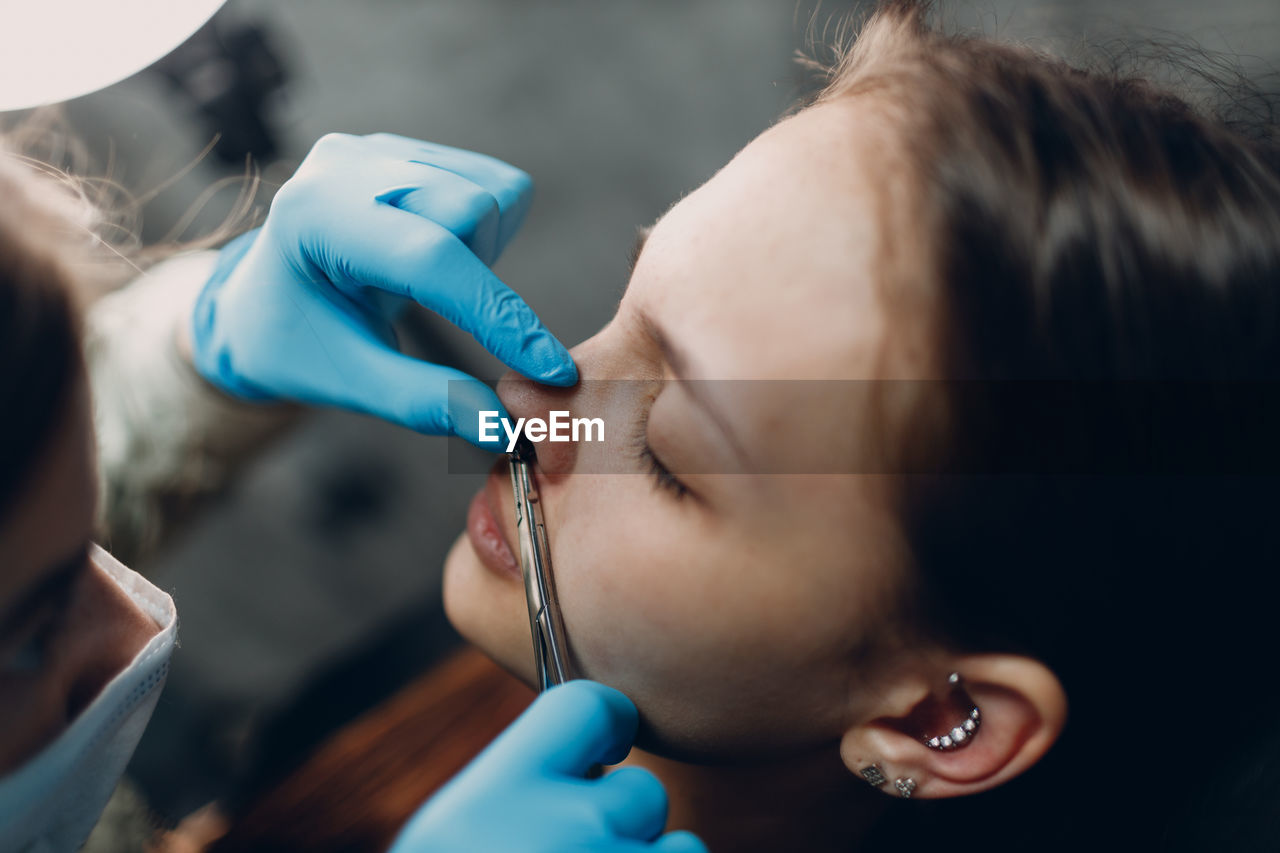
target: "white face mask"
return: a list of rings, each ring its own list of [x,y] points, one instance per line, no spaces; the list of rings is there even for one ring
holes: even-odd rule
[[[90,560],[113,579],[138,607],[162,628],[121,672],[116,675],[58,737],[11,774],[0,780],[0,851],[10,853],[59,853],[77,850],[90,833],[117,784],[151,716],[165,678],[176,635],[176,611],[170,597],[96,545],[91,547]]]

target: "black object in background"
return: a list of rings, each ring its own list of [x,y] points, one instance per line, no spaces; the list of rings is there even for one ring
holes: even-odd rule
[[[198,117],[216,137],[212,150],[219,160],[229,164],[242,164],[248,159],[266,163],[276,157],[278,146],[269,113],[272,96],[283,90],[290,76],[266,28],[260,24],[228,23],[215,18],[152,68],[167,80],[182,99],[192,104]]]

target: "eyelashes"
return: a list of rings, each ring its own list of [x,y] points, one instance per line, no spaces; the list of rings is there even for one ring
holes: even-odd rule
[[[632,438],[632,445],[636,458],[652,477],[658,489],[667,493],[675,500],[681,500],[690,494],[689,488],[664,465],[654,452],[647,439],[649,415],[653,402],[644,409],[644,416],[639,419],[636,430]]]
[[[654,479],[656,484],[660,489],[670,492],[676,500],[681,500],[689,494],[689,488],[669,471],[656,456],[646,441],[639,448],[638,456],[641,462],[647,466]]]

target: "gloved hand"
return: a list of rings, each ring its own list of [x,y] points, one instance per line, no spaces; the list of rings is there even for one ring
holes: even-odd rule
[[[593,781],[584,777],[593,765],[619,762],[630,749],[638,723],[636,708],[621,692],[595,682],[578,680],[549,689],[489,747],[412,817],[391,848],[391,853],[426,853],[430,851],[504,851],[518,853],[581,851],[651,851],[658,853],[707,853],[701,841],[687,831],[661,835],[667,816],[667,795],[655,776],[639,768],[622,768]]]
[[[245,400],[288,399],[361,411],[425,433],[458,434],[478,444],[478,409],[506,411],[490,388],[459,371],[410,358],[397,351],[390,322],[410,298],[466,330],[506,365],[534,380],[551,385],[572,385],[578,377],[571,357],[520,298],[488,269],[517,229],[531,201],[532,183],[523,171],[484,155],[387,134],[357,137],[331,133],[317,142],[296,173],[277,193],[264,226],[227,244],[192,313],[192,349],[197,371],[216,386]]]

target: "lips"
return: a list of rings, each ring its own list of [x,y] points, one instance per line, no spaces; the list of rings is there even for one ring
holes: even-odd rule
[[[514,501],[509,483],[508,464],[503,460],[499,460],[490,473],[485,486],[472,499],[468,512],[466,530],[470,544],[484,566],[498,576],[506,580],[522,583],[521,569],[511,546],[514,537],[508,537],[507,514],[513,511]]]

